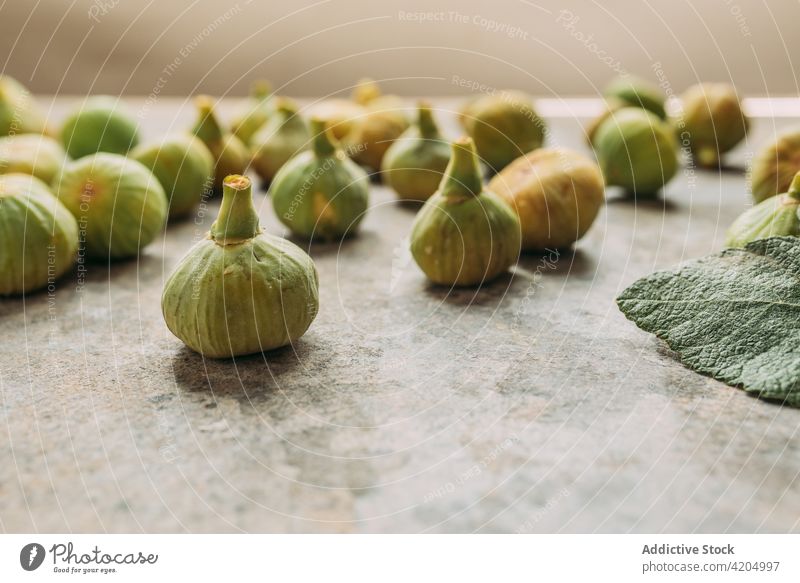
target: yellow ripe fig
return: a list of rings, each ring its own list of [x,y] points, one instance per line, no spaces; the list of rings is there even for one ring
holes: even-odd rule
[[[409,121],[405,111],[405,105],[398,97],[382,95],[377,85],[372,80],[366,79],[361,81],[354,91],[354,101],[365,109],[364,113],[353,120],[352,129],[342,138],[342,143],[349,156],[358,163],[373,170],[379,170],[385,153],[395,140],[399,138],[409,127]]]
[[[415,218],[411,235],[411,252],[415,261],[430,280],[437,284],[456,286],[473,286],[488,282],[505,272],[519,257],[521,241],[520,222],[513,209],[500,197],[483,186],[474,144],[469,137],[453,142],[450,162],[437,192],[427,200]]]
[[[682,132],[682,139],[688,141],[693,157],[701,167],[718,167],[724,154],[732,149],[744,139],[749,129],[749,121],[743,110],[738,95],[733,87],[724,83],[702,83],[690,87],[681,97],[682,115],[685,126]]]
[[[583,236],[592,225],[604,202],[604,182],[601,170],[594,162],[582,154],[563,148],[541,148],[517,159],[492,178],[487,188],[502,197],[519,215],[522,232],[522,247],[526,250],[556,249],[569,246]]]
[[[305,333],[315,318],[319,309],[318,277],[313,261],[305,252],[287,240],[264,233],[253,205],[251,182],[246,176],[234,175],[224,179],[222,204],[218,216],[206,238],[198,242],[181,261],[166,283],[162,295],[162,311],[168,329],[190,348],[206,357],[225,358],[263,352],[291,344]]]
[[[768,198],[787,191],[793,179],[800,168],[800,128],[795,128],[782,133],[772,142],[761,149],[754,158],[750,174],[751,191],[754,201],[760,202]]]
[[[546,133],[546,125],[543,119],[539,117],[534,108],[532,98],[526,94],[518,91],[504,91],[482,97],[469,105],[464,112],[463,125],[474,142],[481,160],[496,172],[520,156],[542,146]]]

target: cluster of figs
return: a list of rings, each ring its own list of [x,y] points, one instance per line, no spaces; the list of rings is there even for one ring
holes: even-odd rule
[[[197,121],[184,132],[141,144],[137,121],[115,97],[96,96],[83,99],[57,129],[50,127],[27,89],[9,76],[0,80],[0,295],[12,295],[47,288],[78,261],[107,261],[134,257],[162,232],[167,222],[189,215],[205,197],[222,194],[219,213],[207,236],[193,246],[164,284],[162,308],[167,327],[188,346],[204,356],[222,358],[261,352],[290,344],[307,331],[319,309],[319,278],[312,259],[294,243],[263,231],[254,206],[250,175],[257,175],[267,188],[277,217],[295,237],[313,241],[335,241],[355,234],[368,210],[371,178],[382,180],[401,200],[422,203],[414,219],[410,240],[412,257],[432,283],[449,286],[478,286],[506,272],[524,251],[569,247],[588,231],[603,205],[605,186],[619,186],[636,196],[651,196],[676,173],[680,139],[699,165],[719,165],[721,156],[745,136],[748,125],[735,92],[723,85],[701,85],[684,94],[679,124],[667,117],[664,97],[657,88],[634,78],[619,79],[607,89],[605,113],[586,130],[598,160],[566,148],[544,147],[548,126],[537,114],[531,97],[519,91],[497,91],[467,101],[456,114],[464,136],[451,141],[443,136],[432,106],[421,101],[412,113],[403,99],[385,94],[370,79],[357,83],[349,99],[326,99],[305,107],[274,93],[266,82],[256,83],[244,108],[227,125],[221,122],[211,97],[196,97]],[[754,196],[765,199],[784,192],[771,206],[783,205],[800,190],[800,180],[793,183],[800,137],[784,137],[761,156],[752,174]]]

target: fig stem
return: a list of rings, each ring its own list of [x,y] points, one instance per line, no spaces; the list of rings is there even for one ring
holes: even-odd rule
[[[480,195],[482,189],[482,180],[476,151],[473,140],[467,137],[463,137],[451,144],[452,154],[440,186],[441,194],[447,197],[468,197]]]
[[[439,130],[434,118],[429,104],[422,102],[418,106],[418,119],[417,123],[419,128],[420,136],[427,139],[434,139],[440,136]]]
[[[787,192],[789,196],[797,200],[800,200],[800,172],[795,174],[795,175],[791,183]]]
[[[315,154],[320,157],[327,157],[333,155],[336,150],[336,141],[327,125],[325,121],[319,118],[312,118],[310,124],[312,135],[312,147]]]
[[[252,187],[250,179],[241,175],[228,175],[223,182],[223,198],[217,220],[211,225],[211,236],[218,243],[223,245],[253,238],[260,232],[259,219],[253,204],[252,193]]]
[[[259,101],[264,101],[270,98],[272,94],[272,87],[269,81],[262,79],[254,82],[251,88],[251,96]]]
[[[205,143],[221,140],[223,136],[223,132],[218,122],[214,113],[214,107],[212,99],[207,96],[199,96],[194,100],[198,111],[198,119],[192,132]]]

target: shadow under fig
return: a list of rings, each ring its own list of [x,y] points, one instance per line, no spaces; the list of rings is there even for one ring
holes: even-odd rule
[[[223,359],[207,358],[184,346],[172,357],[173,376],[179,390],[195,394],[210,394],[216,397],[232,397],[246,402],[268,399],[281,388],[280,379],[284,374],[295,371],[312,349],[309,344],[300,339],[294,344],[262,353]]]
[[[445,302],[458,306],[482,306],[493,307],[497,305],[506,297],[515,295],[520,280],[511,273],[507,272],[490,281],[484,283],[479,286],[450,286],[437,284],[427,281],[423,290],[426,294],[440,302]]]
[[[594,274],[596,270],[596,263],[593,257],[580,249],[566,248],[522,253],[517,266],[530,274],[537,274],[545,278],[548,274],[581,276],[588,274]]]

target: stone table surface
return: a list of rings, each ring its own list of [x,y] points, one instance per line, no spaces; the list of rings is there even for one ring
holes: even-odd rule
[[[614,296],[640,276],[720,249],[725,228],[749,203],[744,171],[753,151],[786,120],[759,119],[724,171],[682,170],[659,200],[634,204],[610,188],[607,207],[574,251],[523,256],[512,274],[478,290],[437,288],[428,284],[405,250],[414,209],[398,205],[388,190],[374,185],[370,210],[359,236],[336,245],[306,245],[320,272],[321,312],[309,331],[293,348],[231,361],[209,361],[188,350],[165,329],[159,299],[164,279],[213,219],[219,202],[210,200],[192,219],[174,224],[135,261],[90,265],[82,286],[74,273],[59,281],[56,293],[0,300],[0,418],[0,530],[15,532],[800,532],[800,412],[751,398],[743,392],[687,370],[661,341],[637,329],[615,308]],[[190,102],[153,98],[129,103],[149,138],[188,127],[192,117]],[[585,150],[581,120],[566,116],[549,119],[551,143]],[[283,234],[266,197],[260,192],[255,201],[267,229]],[[449,134],[457,135],[449,101],[436,102]],[[50,111],[56,123],[74,100],[58,99]]]

